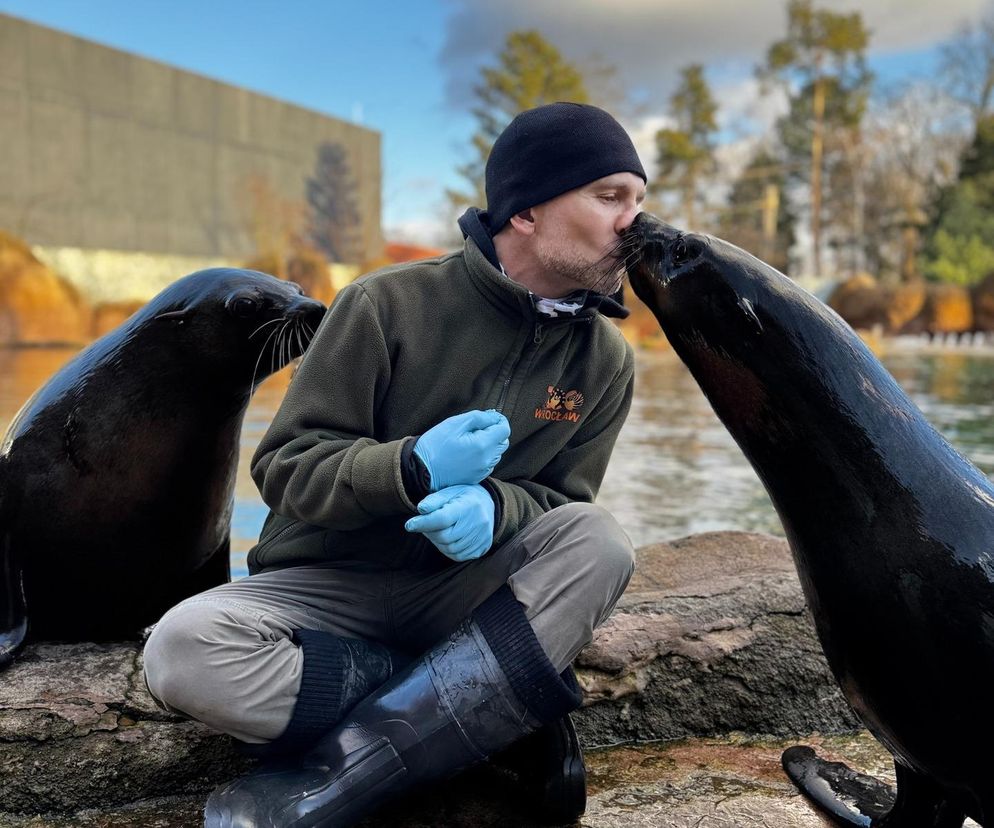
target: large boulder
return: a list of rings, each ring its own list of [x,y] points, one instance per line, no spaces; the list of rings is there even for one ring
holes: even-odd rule
[[[145,303],[139,300],[121,300],[123,301],[103,302],[96,305],[92,309],[90,335],[92,339],[96,339],[104,335],[122,324],[135,313],[143,307]]]
[[[886,299],[883,289],[873,277],[868,274],[859,274],[839,284],[828,298],[827,304],[855,329],[871,329],[875,327],[885,327],[888,323]]]
[[[887,332],[894,333],[901,331],[920,315],[925,305],[927,289],[923,281],[919,280],[886,287],[884,291],[885,312],[887,317]]]
[[[45,345],[60,344],[81,345],[89,340],[90,313],[86,302],[74,286],[38,260],[27,245],[9,234],[0,231],[0,346],[13,345]]]
[[[617,609],[577,660],[577,671],[586,695],[584,705],[574,716],[585,746],[743,732],[783,737],[815,731],[840,733],[858,726],[835,685],[816,641],[785,541],[764,535],[726,531],[640,548],[638,571]],[[13,813],[73,812],[83,808],[108,809],[157,797],[201,794],[245,767],[230,739],[157,709],[143,684],[139,644],[32,645],[0,679],[0,773],[3,779],[2,810]]]
[[[975,330],[989,332],[994,330],[994,272],[992,272],[971,288],[971,295],[973,307],[974,325]]]
[[[925,304],[921,316],[925,331],[931,334],[939,334],[960,333],[972,330],[974,325],[973,308],[970,292],[965,288],[957,285],[941,283],[928,285]]]
[[[813,630],[787,543],[779,537],[739,532],[708,533],[639,549],[637,571],[614,613],[579,656],[575,664],[585,695],[584,707],[575,719],[586,744],[683,738],[740,731],[781,736],[815,731],[838,732],[859,726],[833,679]]]

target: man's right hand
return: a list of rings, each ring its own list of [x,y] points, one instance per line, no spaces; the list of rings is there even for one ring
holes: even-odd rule
[[[413,450],[429,471],[431,492],[435,492],[450,486],[477,484],[491,474],[509,444],[510,426],[505,416],[495,410],[472,410],[446,419],[424,433],[416,442]]]

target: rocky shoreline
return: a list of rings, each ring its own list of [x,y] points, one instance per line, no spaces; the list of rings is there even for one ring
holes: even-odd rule
[[[584,826],[642,825],[618,813],[639,812],[638,795],[620,792],[621,781],[598,788],[597,778],[637,767],[682,767],[681,761],[705,773],[711,757],[765,739],[780,744],[807,734],[853,733],[859,726],[832,679],[813,631],[786,542],[773,536],[721,531],[639,548],[637,573],[616,610],[575,662],[586,701],[574,717],[584,747],[664,740],[664,746],[620,748],[591,756],[591,805]],[[154,705],[141,680],[139,644],[41,644],[30,649],[0,680],[0,771],[3,781],[0,826],[195,826],[205,791],[247,766],[228,738],[165,713]],[[421,822],[400,821],[383,815],[368,825],[489,825],[477,811],[473,822],[454,822],[449,809],[472,808],[472,793],[464,806],[432,801],[418,805]],[[777,772],[770,771],[770,790],[806,815],[808,810]],[[700,797],[657,775],[654,784],[689,803]],[[473,791],[474,779],[497,771],[486,768],[468,774],[467,791]],[[779,757],[778,749],[764,748],[763,767]],[[652,812],[667,797],[653,794],[644,808]],[[658,812],[653,825],[697,824],[664,821]],[[741,821],[713,821],[710,825],[751,825]],[[776,825],[819,825],[818,821],[787,823],[777,819]],[[602,793],[614,804],[596,805]],[[697,746],[674,753],[679,743]],[[636,758],[648,749],[646,762]]]

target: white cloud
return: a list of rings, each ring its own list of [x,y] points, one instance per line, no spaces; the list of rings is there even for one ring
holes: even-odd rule
[[[562,0],[504,0],[499,4],[482,4],[469,0],[449,0],[452,11],[440,60],[446,79],[447,102],[456,109],[465,109],[472,102],[472,86],[478,82],[479,66],[491,63],[511,30],[536,28],[570,59],[581,63],[595,54],[617,68],[622,84],[657,109],[666,103],[680,68],[692,62],[706,65],[710,73],[751,76],[753,67],[762,60],[769,45],[786,32],[786,3],[779,0],[756,0],[750,4],[735,0],[622,0],[571,0],[566,13]],[[950,37],[964,22],[994,11],[993,0],[865,0],[820,0],[816,6],[842,12],[859,10],[872,34],[871,52],[891,52],[923,48]]]

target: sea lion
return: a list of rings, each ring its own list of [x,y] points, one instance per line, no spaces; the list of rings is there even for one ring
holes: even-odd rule
[[[896,758],[898,791],[840,765],[824,762],[804,747],[787,751],[783,762],[794,783],[833,819],[844,825],[932,828],[962,825],[965,816],[994,827],[994,601],[994,489],[987,477],[954,450],[929,423],[855,333],[830,309],[777,271],[737,247],[713,237],[681,232],[644,213],[630,230],[638,255],[627,267],[633,289],[657,317],[667,337],[762,480],[781,519],[827,660],[849,703],[869,729]]]
[[[31,639],[96,640],[132,636],[180,599],[229,579],[229,534],[241,425],[251,394],[261,380],[302,353],[325,312],[324,305],[305,296],[298,286],[255,271],[217,268],[198,272],[174,282],[124,323],[83,350],[58,371],[21,407],[0,444],[0,667],[8,664],[29,633]]]

